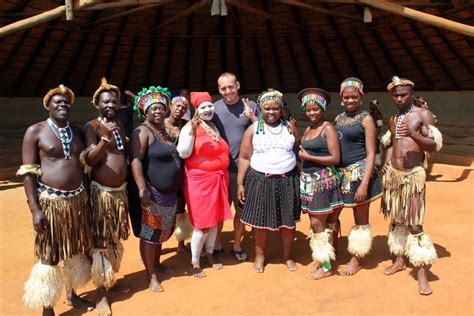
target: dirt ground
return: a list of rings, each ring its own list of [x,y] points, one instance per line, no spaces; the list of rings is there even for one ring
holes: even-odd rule
[[[427,185],[427,212],[425,229],[432,237],[440,259],[434,264],[429,278],[434,292],[431,296],[423,297],[417,294],[417,283],[411,268],[392,276],[385,276],[382,269],[391,263],[386,240],[387,225],[379,211],[379,201],[373,204],[371,210],[371,222],[373,226],[374,242],[372,253],[363,262],[364,269],[352,277],[336,276],[317,281],[305,280],[311,259],[308,241],[309,222],[306,216],[302,216],[302,221],[298,224],[294,253],[300,270],[290,273],[281,262],[278,236],[274,233],[269,240],[267,253],[268,263],[264,274],[253,273],[251,261],[238,264],[229,253],[232,238],[230,221],[226,222],[224,229],[225,253],[221,257],[224,267],[220,272],[206,268],[207,277],[203,279],[192,278],[188,271],[190,257],[176,254],[177,241],[173,238],[164,244],[163,263],[176,269],[173,274],[159,276],[165,291],[161,293],[152,293],[147,289],[144,268],[139,258],[138,239],[132,236],[124,243],[126,251],[119,276],[133,290],[128,294],[110,293],[113,315],[172,315],[195,315],[302,314],[370,315],[375,314],[473,315],[473,214],[474,178],[470,173],[473,169],[449,173],[450,168],[435,168]],[[39,315],[40,311],[28,310],[21,302],[23,286],[34,263],[33,250],[33,231],[22,184],[14,181],[5,181],[0,184],[0,208],[2,215],[0,221],[0,315]],[[347,234],[353,222],[351,209],[345,209],[342,215],[342,237],[339,241],[340,255],[335,264],[339,269],[348,261],[347,244]],[[56,307],[56,313],[64,315],[92,315],[96,313],[77,310],[63,304],[62,300]],[[95,300],[94,287],[90,282],[87,287],[78,292],[87,299]],[[252,242],[248,231],[243,245],[253,259]],[[458,177],[460,172],[468,177]]]

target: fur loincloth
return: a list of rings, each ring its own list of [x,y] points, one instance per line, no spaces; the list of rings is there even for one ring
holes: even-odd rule
[[[424,167],[418,166],[408,170],[401,170],[390,167],[383,177],[382,181],[384,194],[382,204],[384,216],[390,218],[390,222],[405,225],[423,225],[425,210],[425,187],[426,175]]]
[[[110,241],[115,243],[121,240],[126,240],[129,235],[128,202],[127,185],[126,181],[119,188],[113,188],[102,185],[92,180],[90,189],[91,195],[91,213],[92,227],[94,239],[94,243],[100,242],[94,247],[107,248]]]

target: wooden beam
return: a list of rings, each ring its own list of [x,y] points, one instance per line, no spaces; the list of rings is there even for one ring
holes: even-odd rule
[[[320,33],[319,35],[320,43],[322,43],[323,48],[329,60],[333,70],[335,72],[338,82],[342,82],[343,78],[341,74],[341,72],[338,65],[334,59],[333,55],[329,47],[328,42],[328,41],[324,35]]]
[[[125,73],[123,78],[121,88],[125,90],[128,86],[129,79],[130,73],[135,55],[136,48],[138,40],[140,36],[139,35],[135,35],[132,43],[132,47],[129,54]]]
[[[89,77],[92,70],[97,60],[97,57],[102,47],[105,37],[105,33],[101,33],[101,35],[99,39],[99,41],[93,55],[90,60],[91,60],[87,69],[82,79],[82,83],[80,88],[79,91],[79,95],[84,95],[84,90],[86,86],[86,85],[89,81]]]
[[[111,71],[112,70],[116,55],[119,49],[121,38],[120,33],[123,32],[127,22],[127,18],[122,18],[119,29],[119,35],[116,36],[112,50],[112,54],[109,58],[109,62],[106,69],[105,73],[105,77],[108,78],[110,77]]]
[[[274,15],[254,7],[240,1],[236,0],[226,0],[227,3],[238,8],[242,10],[256,15],[261,16],[266,19],[274,21],[280,24],[283,24],[295,27],[301,29],[306,29],[301,24],[293,22],[294,21],[286,21],[277,16]]]
[[[192,47],[192,40],[191,35],[192,37],[193,18],[190,14],[187,18],[187,24],[186,35],[189,36],[186,41],[184,61],[184,79],[183,88],[189,89],[190,66]]]
[[[163,28],[173,23],[173,22],[182,18],[189,15],[203,7],[205,5],[209,3],[209,1],[207,0],[201,0],[185,10],[182,11],[166,21],[155,27],[149,30],[149,32],[153,32]]]
[[[464,57],[460,54],[458,48],[454,47],[450,40],[444,35],[442,31],[437,28],[433,28],[438,36],[442,39],[444,44],[447,45],[453,55],[455,55],[469,72],[473,77],[474,75],[474,71],[471,63],[467,62]]]
[[[201,90],[203,91],[207,91],[208,86],[207,83],[207,75],[208,55],[208,37],[204,37],[203,50],[203,54],[202,58],[203,62],[203,66],[201,74]]]
[[[226,41],[226,20],[226,16],[219,16],[218,19],[218,27],[217,32],[220,36],[220,47],[221,55],[220,53],[221,67],[221,73],[225,72],[230,71],[228,67],[228,57]]]
[[[322,76],[312,49],[310,43],[310,38],[311,34],[307,31],[302,33],[305,35],[300,35],[300,41],[305,49],[306,54],[309,60],[312,67],[312,69],[311,69],[317,80],[316,85],[324,86],[324,80]],[[303,20],[299,12],[299,9],[295,7],[292,7],[292,11],[294,19],[295,20],[299,21],[303,21]],[[321,37],[321,34],[318,36]]]
[[[423,35],[418,27],[415,22],[412,22],[408,23],[412,28],[418,37],[422,42],[433,57],[438,63],[440,65],[442,69],[450,80],[458,90],[461,90],[461,86],[459,82],[451,72],[442,58],[439,57],[439,56],[430,42]]]
[[[323,14],[338,17],[356,21],[363,22],[362,18],[356,15],[352,15],[338,12],[317,6],[302,2],[293,0],[279,0],[278,2],[297,7],[316,12],[323,13]]]
[[[241,54],[241,40],[239,36],[243,35],[242,34],[242,30],[240,24],[239,18],[239,14],[235,8],[231,6],[227,9],[229,10],[232,18],[233,29],[233,33],[238,35],[234,37],[235,57],[236,56],[237,71],[236,75],[239,81],[245,82],[245,78],[244,74],[242,61]]]
[[[265,89],[269,87],[266,87],[266,83],[264,75],[264,73],[261,61],[260,50],[260,45],[259,45],[257,37],[253,37],[254,46],[255,50],[256,59],[257,69],[258,74],[260,83],[260,88],[257,90],[263,91],[261,90]]]
[[[42,88],[47,81],[47,77],[50,71],[54,66],[55,61],[56,62],[58,54],[61,52],[71,33],[69,32],[65,32],[63,38],[62,38],[58,47],[56,50],[55,54],[49,58],[49,61],[45,68],[45,69],[39,80],[37,82],[34,92],[35,95],[39,95],[42,91]],[[61,83],[68,85],[68,82],[61,80]]]
[[[64,15],[67,6],[63,5],[56,8],[34,16],[29,18],[12,23],[7,25],[0,28],[0,37],[6,36],[8,34],[20,30],[29,28],[42,23],[50,21],[56,19]],[[104,0],[79,0],[79,2],[76,2],[74,6],[74,10],[80,10],[98,3],[102,2]]]
[[[153,8],[165,4],[163,3],[159,4],[153,4],[145,5],[132,9],[128,9],[120,13],[110,16],[104,18],[100,20],[99,20],[83,25],[83,27],[89,27],[103,24],[109,22],[118,18],[122,18],[145,10],[149,10]]]
[[[71,75],[72,71],[78,60],[79,60],[86,45],[90,36],[90,33],[83,33],[79,42],[79,44],[73,56],[69,61],[69,63],[67,67],[64,68],[66,69],[63,74],[61,82],[66,83],[67,83],[69,78]],[[96,11],[91,14],[91,18],[87,21],[91,22],[95,20],[99,17],[100,12]],[[87,80],[87,77],[83,79]]]
[[[415,20],[432,25],[438,27],[447,29],[451,31],[474,37],[474,26],[470,26],[426,13],[398,5],[390,2],[378,0],[379,1],[371,0],[357,0],[357,2],[363,4],[377,8],[383,10]]]
[[[136,6],[140,6],[152,4],[163,4],[175,2],[176,1],[170,0],[118,0],[120,1],[112,2],[100,3],[93,6],[87,8],[87,10],[104,10],[116,8],[131,7]]]
[[[373,38],[374,38],[378,45],[381,49],[383,53],[386,60],[387,60],[394,71],[394,75],[402,75],[402,72],[400,67],[398,66],[393,58],[390,53],[390,49],[387,47],[385,43],[381,38],[376,29],[369,29]]]
[[[17,91],[21,86],[25,78],[34,64],[37,58],[48,41],[53,30],[46,28],[39,39],[35,48],[30,55],[27,62],[21,71],[18,75],[15,81],[10,85],[9,92],[9,97],[14,97]],[[50,22],[50,24],[56,24],[58,20]]]
[[[157,38],[152,36],[150,36],[150,47],[146,65],[145,66],[145,71],[144,82],[142,82],[142,86],[147,86],[151,85],[151,73],[153,68],[155,51],[156,49],[156,44]],[[163,11],[162,7],[158,7],[156,11],[155,17],[153,21],[154,21],[152,27],[156,26],[160,24]]]
[[[165,87],[168,86],[169,81],[169,77],[171,66],[171,58],[173,54],[174,45],[175,41],[173,37],[170,37],[168,41],[168,46],[167,44],[168,50],[165,64],[164,77],[163,84]]]
[[[362,73],[358,65],[358,62],[354,59],[353,55],[348,46],[345,37],[344,32],[341,32],[338,25],[335,21],[331,16],[327,17],[332,27],[338,35],[339,41],[342,47],[347,59],[348,59],[355,72],[355,75],[359,78],[360,78],[364,83],[365,79],[362,75]]]
[[[302,74],[302,72],[299,66],[299,63],[296,57],[295,53],[293,49],[293,44],[290,40],[288,36],[286,36],[285,39],[290,56],[291,60],[292,60],[293,66],[296,72],[299,84],[299,86],[301,89],[305,87],[305,83]]]
[[[282,67],[280,62],[280,58],[278,54],[278,48],[276,44],[275,40],[272,36],[270,39],[273,55],[273,57],[275,65],[277,71],[277,75],[279,80],[280,88],[279,90],[284,91],[286,91],[286,87],[284,79],[282,72],[283,72]],[[273,34],[273,30],[271,22],[268,20],[266,20],[266,24],[267,30],[269,34]],[[265,0],[263,0],[262,3],[265,12],[269,12],[269,9]]]
[[[390,30],[397,38],[397,39],[410,57],[411,57],[414,63],[415,64],[422,75],[422,76],[428,83],[430,88],[436,91],[437,87],[437,86],[433,81],[430,76],[426,71],[421,62],[417,57],[416,53],[406,42],[400,34],[396,27],[392,26],[391,25]]]
[[[31,29],[26,29],[23,33],[20,38],[15,45],[4,62],[1,64],[0,69],[0,73],[2,73],[7,68],[11,61],[17,54],[20,48],[23,47],[23,44],[26,39],[31,31]]]
[[[363,40],[358,31],[354,31],[351,33],[353,33],[362,49],[367,57],[375,72],[379,78],[381,83],[387,81],[385,77],[382,74],[380,70],[376,61],[376,58],[373,57],[371,53],[367,48]]]
[[[73,10],[73,0],[65,0],[65,6],[66,16],[66,20],[69,21],[73,20],[74,15]]]

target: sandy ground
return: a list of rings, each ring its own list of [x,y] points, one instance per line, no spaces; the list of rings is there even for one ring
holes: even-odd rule
[[[238,264],[229,253],[231,245],[231,222],[226,222],[224,229],[225,253],[221,257],[224,267],[220,272],[206,268],[207,277],[203,279],[192,278],[188,271],[190,257],[176,254],[177,241],[173,238],[164,245],[163,263],[172,266],[176,271],[172,274],[159,276],[165,291],[161,293],[151,293],[146,286],[144,269],[139,257],[137,238],[131,237],[125,243],[126,250],[119,277],[133,289],[129,294],[114,293],[110,295],[114,315],[174,314],[185,315],[296,314],[334,314],[338,315],[359,314],[376,314],[473,315],[473,210],[474,180],[470,177],[462,179],[445,175],[432,177],[427,186],[428,206],[425,229],[432,237],[440,259],[434,264],[430,278],[434,294],[425,298],[417,294],[417,283],[411,268],[392,276],[385,276],[382,269],[391,263],[386,240],[387,225],[379,211],[379,201],[373,204],[371,210],[371,222],[373,226],[374,242],[372,253],[364,261],[364,269],[352,277],[336,276],[317,281],[305,280],[311,260],[307,236],[309,225],[307,217],[302,215],[302,222],[298,224],[294,253],[299,266],[299,271],[290,273],[281,262],[278,236],[274,233],[269,240],[267,254],[269,262],[264,274],[253,273],[251,261]],[[39,315],[40,311],[28,310],[21,302],[23,286],[34,263],[33,250],[33,229],[22,186],[19,182],[4,181],[0,186],[0,208],[2,216],[0,222],[0,315]],[[353,222],[351,209],[345,209],[341,217],[343,238],[339,239],[341,254],[335,265],[340,269],[348,260],[346,236]],[[62,300],[56,307],[56,313],[66,315],[92,315],[96,313],[77,310],[63,304]],[[95,300],[94,287],[90,282],[87,287],[79,291],[80,295]],[[253,259],[252,242],[248,231],[243,245]]]

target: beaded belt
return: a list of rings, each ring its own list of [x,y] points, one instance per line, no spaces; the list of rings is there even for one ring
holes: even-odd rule
[[[37,191],[40,194],[44,194],[48,196],[56,197],[61,198],[67,198],[79,195],[81,193],[85,190],[83,183],[76,189],[74,190],[64,190],[53,188],[44,184],[40,182],[38,182],[38,186]]]

